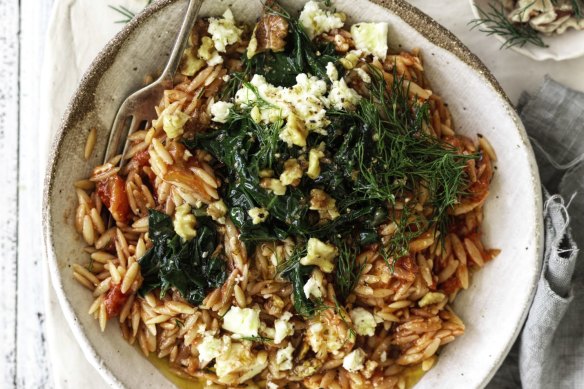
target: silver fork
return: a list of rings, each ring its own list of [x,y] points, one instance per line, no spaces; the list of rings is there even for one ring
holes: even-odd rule
[[[121,153],[122,157],[119,166],[123,167],[128,146],[127,137],[137,130],[144,121],[153,120],[156,116],[155,108],[162,98],[164,90],[172,88],[174,77],[179,65],[191,31],[199,13],[203,0],[190,0],[183,22],[166,66],[161,76],[154,82],[130,95],[121,105],[116,115],[110,134],[103,162],[105,164],[115,156]],[[131,119],[129,127],[126,123]]]

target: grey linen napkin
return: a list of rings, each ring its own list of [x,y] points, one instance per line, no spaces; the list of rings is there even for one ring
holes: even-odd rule
[[[537,291],[522,332],[502,366],[488,386],[489,389],[510,388],[541,389],[554,388],[584,388],[584,259],[576,247],[584,247],[584,93],[576,92],[547,77],[535,97],[524,93],[521,97],[517,108],[534,148],[544,190],[545,247],[543,268]]]

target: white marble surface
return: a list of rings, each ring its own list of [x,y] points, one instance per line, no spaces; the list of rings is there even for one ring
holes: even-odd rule
[[[54,0],[51,28],[46,29],[52,0],[1,0],[0,6],[0,161],[5,168],[0,196],[0,247],[2,254],[0,274],[0,286],[3,298],[0,303],[0,339],[2,357],[0,361],[0,388],[39,388],[99,388],[105,385],[84,359],[71,335],[52,294],[41,260],[40,211],[41,184],[48,145],[75,85],[93,57],[118,27],[111,25],[112,14],[106,3],[89,0]],[[493,72],[514,103],[523,90],[535,91],[546,74],[576,89],[584,91],[584,58],[560,62],[535,62],[514,52],[499,50],[499,42],[476,31],[469,31],[467,24],[472,16],[467,0],[410,0],[414,4],[447,27],[478,55]],[[136,8],[140,0],[112,1]],[[43,92],[39,102],[39,84],[42,78]],[[44,52],[44,70],[39,71]],[[43,104],[39,121],[39,104]],[[87,33],[102,30],[101,34]]]

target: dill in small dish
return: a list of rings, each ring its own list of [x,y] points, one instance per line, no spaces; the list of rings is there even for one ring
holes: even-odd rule
[[[480,17],[471,21],[473,28],[478,28],[489,35],[497,35],[504,39],[502,46],[504,48],[517,46],[522,47],[528,44],[543,48],[549,47],[542,38],[543,36],[560,35],[570,30],[584,31],[584,3],[580,0],[497,0],[485,9],[476,6]]]
[[[128,163],[119,168],[119,157],[94,169],[92,176],[78,185],[76,227],[88,245],[89,264],[74,266],[74,276],[92,291],[95,299],[89,309],[104,330],[109,320],[116,317],[125,339],[139,346],[144,354],[166,359],[176,375],[218,386],[303,387],[406,387],[435,364],[441,348],[464,333],[464,324],[450,306],[460,291],[469,287],[471,275],[499,253],[482,245],[483,207],[493,175],[494,150],[481,135],[476,142],[457,133],[446,104],[429,86],[420,52],[388,52],[388,24],[361,22],[346,27],[346,15],[317,2],[307,2],[297,19],[276,3],[267,3],[255,26],[240,25],[228,8],[222,16],[197,21],[173,89],[167,90],[157,108],[158,118],[129,137]],[[106,229],[105,217],[111,217],[116,225]]]

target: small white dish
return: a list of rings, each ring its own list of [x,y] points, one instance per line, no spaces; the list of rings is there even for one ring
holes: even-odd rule
[[[357,21],[387,21],[390,26],[389,40],[392,50],[421,48],[426,73],[434,88],[449,104],[457,131],[473,137],[479,132],[488,138],[498,154],[497,170],[485,208],[484,241],[487,246],[502,249],[501,255],[474,276],[470,287],[457,298],[454,308],[466,324],[466,334],[444,348],[436,365],[417,385],[418,389],[443,388],[480,388],[485,386],[503,361],[520,331],[530,306],[540,276],[543,234],[541,189],[537,167],[527,135],[511,104],[490,72],[457,38],[430,18],[402,0],[335,0],[335,7],[349,14],[349,23]],[[53,285],[65,316],[86,357],[113,388],[167,388],[172,384],[137,350],[126,342],[113,321],[102,334],[98,324],[87,312],[92,300],[91,294],[72,277],[71,265],[82,261],[84,244],[74,228],[73,221],[77,202],[73,182],[86,176],[102,160],[112,121],[121,102],[128,94],[142,85],[144,74],[153,74],[165,64],[186,4],[185,0],[159,0],[129,23],[99,54],[82,80],[71,102],[52,150],[45,183],[43,225],[46,253]],[[259,15],[262,5],[260,0],[209,1],[203,4],[202,15],[219,15],[230,5],[238,20],[251,22]],[[83,151],[88,131],[95,127],[98,131],[96,151],[89,161],[84,160]],[[292,10],[299,10],[306,0],[281,0],[284,6]]]
[[[541,37],[547,47],[540,47],[527,43],[524,47],[514,46],[509,48],[523,55],[538,61],[549,60],[562,61],[576,58],[584,56],[584,31],[578,31],[573,29],[569,29],[563,34],[555,34],[547,36],[542,34]],[[490,3],[498,7],[501,0],[470,0],[470,3],[474,17],[478,19],[481,18],[479,8],[484,11],[488,11]],[[492,35],[503,44],[507,40],[499,35]]]

